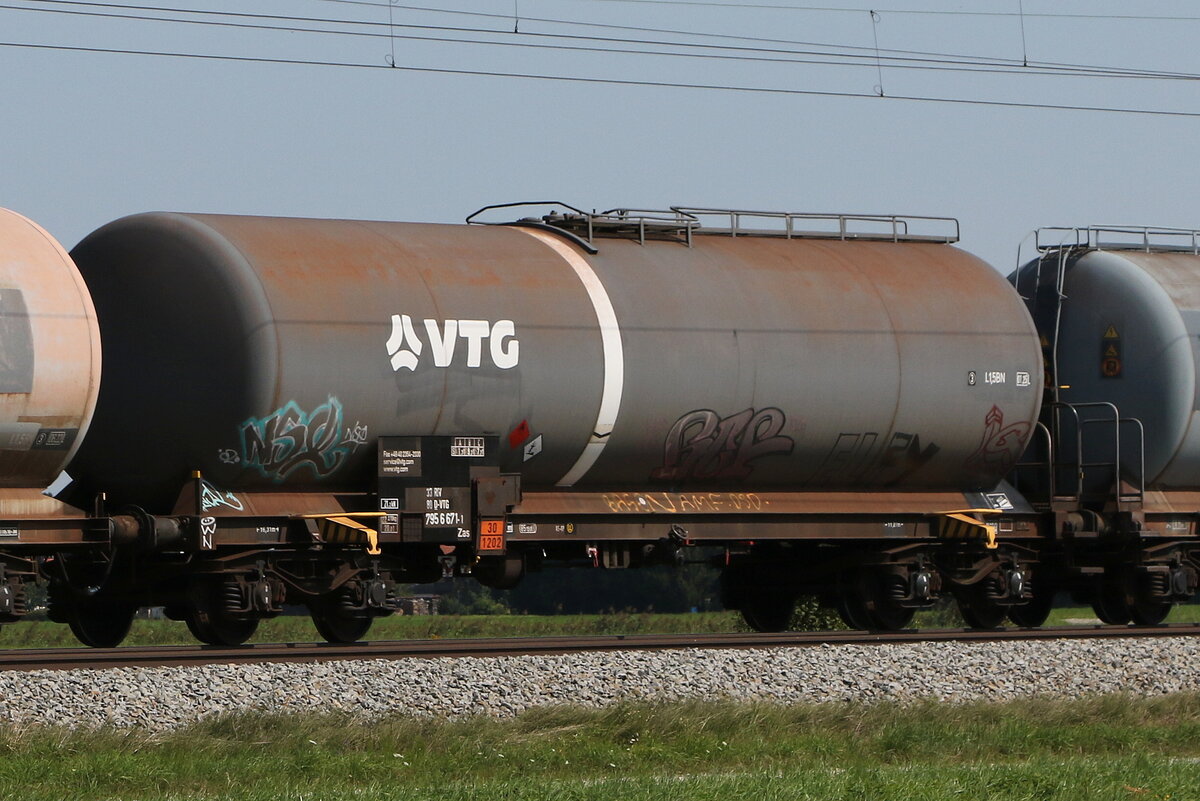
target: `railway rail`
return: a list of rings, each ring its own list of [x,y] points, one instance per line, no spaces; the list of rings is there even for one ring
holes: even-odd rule
[[[986,630],[972,629],[913,629],[891,632],[867,631],[650,635],[611,635],[580,637],[485,638],[361,642],[349,644],[311,643],[256,644],[231,647],[209,646],[157,646],[143,647],[0,650],[0,671],[92,669],[258,663],[453,657],[519,656],[626,650],[680,650],[692,648],[758,648],[809,647],[825,645],[873,645],[927,642],[951,642],[1200,636],[1200,622],[1154,626],[1110,626],[1106,625]]]

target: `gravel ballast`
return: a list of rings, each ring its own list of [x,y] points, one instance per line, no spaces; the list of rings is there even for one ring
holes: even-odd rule
[[[240,711],[349,713],[366,719],[396,714],[448,717],[474,715],[512,716],[532,707],[554,704],[601,706],[627,700],[730,699],[789,703],[940,699],[946,701],[1004,700],[1030,696],[1063,697],[1120,692],[1144,696],[1200,690],[1200,641],[1192,638],[1122,639],[844,646],[746,650],[630,651],[547,656],[342,661],[308,664],[255,664],[0,673],[0,720],[21,724],[135,727],[158,731],[178,727],[212,715]]]

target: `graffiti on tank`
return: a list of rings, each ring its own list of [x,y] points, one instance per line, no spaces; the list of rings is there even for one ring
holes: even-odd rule
[[[343,407],[337,398],[330,396],[327,401],[307,413],[293,400],[265,417],[248,419],[241,426],[241,462],[276,482],[283,482],[299,471],[308,470],[315,478],[324,478],[336,471],[356,449],[367,441],[367,427],[356,422],[353,427],[344,427]]]
[[[753,462],[766,456],[791,454],[794,447],[794,439],[780,434],[787,420],[781,409],[771,407],[756,411],[750,408],[722,419],[717,412],[706,409],[688,412],[675,422],[665,439],[663,467],[653,470],[651,479],[672,481],[693,480],[738,480],[746,478],[753,470]]]
[[[841,433],[817,472],[814,483],[826,485],[849,485],[863,483],[881,486],[897,486],[930,461],[941,449],[934,443],[923,447],[918,434],[896,432],[883,444],[877,431],[857,433]]]
[[[362,446],[367,444],[368,434],[368,427],[356,421],[354,425],[346,428],[341,444],[357,447]]]
[[[424,319],[423,326],[426,336],[423,341],[410,315],[391,315],[391,333],[385,344],[393,372],[403,369],[415,371],[426,348],[430,351],[434,367],[447,368],[454,364],[460,338],[466,340],[465,355],[462,360],[468,368],[478,368],[483,364],[484,342],[487,339],[487,351],[493,365],[503,370],[518,366],[520,341],[516,338],[515,326],[512,320],[500,320],[493,323],[485,320],[448,320]]]
[[[200,480],[201,499],[200,499],[202,510],[207,511],[219,507],[225,507],[237,511],[244,511],[244,506],[241,500],[231,491],[221,491],[205,480]]]
[[[355,425],[347,428],[340,445],[348,448],[350,452],[356,451],[358,447],[366,445],[368,440],[368,425],[359,423],[356,419]]]
[[[741,512],[760,511],[772,505],[770,500],[756,493],[711,492],[701,493],[686,493],[662,492],[644,493],[618,492],[602,494],[601,499],[610,511],[620,513],[683,513],[700,511],[719,512]]]
[[[1031,429],[1031,425],[1027,420],[1005,425],[1003,410],[993,404],[984,421],[984,429],[979,447],[963,464],[966,469],[974,473],[990,475],[1007,473],[1019,457]]]
[[[218,451],[218,457],[222,464],[231,465],[236,465],[241,461],[241,457],[235,449],[230,448],[226,448]]]

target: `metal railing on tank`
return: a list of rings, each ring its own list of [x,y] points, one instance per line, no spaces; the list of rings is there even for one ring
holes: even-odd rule
[[[955,218],[911,215],[841,214],[765,211],[698,207],[672,206],[673,210],[698,218],[721,217],[728,224],[723,227],[705,226],[705,233],[723,233],[733,236],[777,236],[787,238],[816,238],[846,240],[860,239],[899,242],[921,242],[952,243],[959,241],[960,235],[959,221]],[[952,232],[937,230],[946,227],[952,228]],[[749,226],[757,220],[759,227]]]
[[[1035,440],[1026,451],[1026,455],[1031,452],[1044,454],[1044,458],[1020,461],[1012,469],[1013,482],[1035,506],[1044,506],[1048,508],[1051,502],[1057,495],[1057,481],[1055,465],[1055,452],[1053,436],[1047,426],[1040,421],[1035,423],[1034,432]],[[1031,479],[1025,477],[1032,473]]]
[[[1063,249],[1132,250],[1147,252],[1187,252],[1200,256],[1200,230],[1187,228],[1113,225],[1099,225],[1083,227],[1050,227],[1040,228],[1035,231],[1035,245],[1042,253]]]
[[[827,214],[677,206],[665,210],[655,209],[618,208],[589,212],[559,201],[534,201],[488,205],[466,217],[467,224],[486,225],[512,225],[548,228],[567,233],[580,244],[594,250],[597,236],[635,239],[643,244],[650,239],[671,239],[692,246],[694,232],[737,237],[766,237],[907,242],[953,243],[959,241],[959,222],[956,218],[909,215]],[[549,213],[513,220],[491,221],[482,218],[489,213],[506,208],[549,208]],[[722,218],[712,226],[702,225],[701,217]]]

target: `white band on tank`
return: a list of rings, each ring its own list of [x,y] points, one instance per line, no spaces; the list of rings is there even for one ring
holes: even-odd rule
[[[603,285],[587,260],[558,236],[542,231],[525,228],[518,229],[543,242],[565,260],[579,277],[592,303],[599,325],[603,351],[604,366],[603,389],[596,422],[588,442],[574,465],[555,485],[561,487],[571,487],[585,475],[603,451],[617,419],[623,392],[624,370],[623,350],[620,330],[614,309]]]

